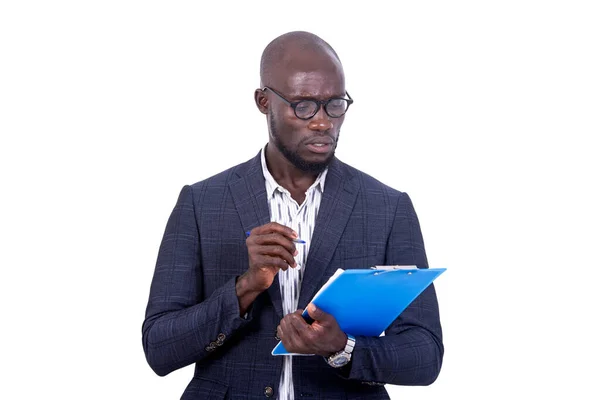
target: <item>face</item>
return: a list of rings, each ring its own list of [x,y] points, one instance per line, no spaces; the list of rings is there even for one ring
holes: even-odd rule
[[[292,108],[275,94],[266,90],[265,95],[268,99],[267,116],[269,124],[270,139],[269,143],[277,148],[280,153],[295,167],[303,171],[317,173],[323,171],[334,157],[340,130],[344,120],[344,116],[337,118],[328,117],[322,105],[315,116],[308,120],[304,120],[297,118]],[[339,63],[328,59],[320,61],[315,67],[314,59],[310,61],[308,66],[301,63],[295,63],[296,70],[284,71],[278,75],[272,88],[277,91],[291,102],[296,102],[304,99],[325,100],[335,97],[345,97],[345,90],[344,77]]]

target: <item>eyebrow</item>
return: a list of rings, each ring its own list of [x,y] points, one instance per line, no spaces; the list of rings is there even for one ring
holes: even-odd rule
[[[301,94],[289,95],[291,100],[319,100],[316,96],[305,93],[299,93]],[[329,96],[324,98],[324,100],[327,100],[335,98],[345,98],[346,93],[344,92],[345,93]]]

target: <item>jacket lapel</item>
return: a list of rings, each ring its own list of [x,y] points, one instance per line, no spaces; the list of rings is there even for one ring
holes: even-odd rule
[[[237,211],[241,220],[245,232],[249,231],[258,226],[268,223],[270,218],[266,195],[265,180],[262,171],[260,154],[248,162],[242,165],[235,172],[238,178],[233,178],[229,183],[231,193]],[[241,169],[246,169],[246,172],[240,172]]]
[[[358,194],[358,184],[346,166],[335,157],[329,167],[324,190],[311,242],[300,293],[298,307],[303,310],[324,282],[325,278],[330,276],[335,272],[336,266],[329,264],[351,214]],[[270,222],[270,216],[266,194],[265,182],[259,153],[256,157],[236,170],[237,176],[230,181],[229,185],[235,206],[240,218],[244,231],[249,231],[256,227]],[[269,296],[275,310],[279,316],[283,317],[282,303],[277,274],[268,291]]]
[[[311,242],[300,293],[298,308],[304,309],[323,283],[325,278],[331,276],[338,268],[330,263],[336,248],[353,210],[359,189],[358,184],[351,174],[347,167],[335,157],[328,169],[324,190]]]
[[[229,185],[235,206],[243,226],[244,232],[249,231],[258,226],[266,224],[270,221],[270,216],[266,194],[265,180],[262,169],[260,152],[257,156],[239,168],[236,172],[238,177],[231,180]],[[279,287],[278,275],[276,275],[274,280],[268,291],[272,303],[278,315],[283,318],[282,302]],[[243,168],[247,170],[245,172],[239,171]]]

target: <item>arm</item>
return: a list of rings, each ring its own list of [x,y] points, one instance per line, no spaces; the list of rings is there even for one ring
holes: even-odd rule
[[[276,223],[271,223],[255,228],[246,241],[249,259],[248,270],[239,277],[232,278],[208,296],[201,292],[204,285],[200,250],[201,246],[192,187],[186,186],[182,190],[177,203],[169,219],[161,245],[153,279],[143,329],[143,345],[147,360],[154,371],[161,376],[205,358],[216,351],[236,332],[251,322],[253,311],[252,305],[257,296],[270,287],[278,270],[296,266],[294,260],[295,246],[292,240],[298,235],[291,229]]]
[[[344,378],[362,381],[369,384],[426,385],[434,382],[440,371],[443,353],[442,336],[437,301],[434,289],[431,284],[388,328],[384,337],[356,337],[356,342],[350,363],[334,371]],[[322,311],[309,306],[308,311],[314,322],[309,325],[301,316],[302,310],[287,315],[281,320],[277,332],[287,350],[291,353],[329,355],[343,349],[346,344],[347,337],[340,329],[334,317]],[[416,265],[421,268],[427,268],[427,262],[418,221],[410,200],[406,194],[401,194],[397,206],[393,225],[387,242],[386,265]]]
[[[151,286],[145,321],[142,328],[143,346],[148,363],[157,374],[163,376],[175,370],[203,359],[214,352],[238,330],[250,322],[251,315],[246,319],[240,318],[240,310],[235,286],[237,281],[233,278],[216,290],[207,299],[201,291],[203,284],[199,234],[196,219],[192,187],[185,186],[170,217],[163,237]]]
[[[398,385],[428,385],[435,381],[441,368],[443,353],[442,334],[437,299],[433,285],[430,285],[394,322],[387,330],[384,337],[357,337],[350,367],[340,370],[347,378],[370,382],[387,383]],[[410,198],[403,192],[399,199],[392,229],[387,242],[386,265],[416,265],[420,268],[428,268],[420,226]]]

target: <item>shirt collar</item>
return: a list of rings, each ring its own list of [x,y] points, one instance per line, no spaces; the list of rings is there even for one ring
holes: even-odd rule
[[[277,183],[271,174],[267,167],[265,152],[266,146],[261,149],[261,162],[263,174],[266,182],[266,189],[268,198],[272,197],[275,191],[279,189],[282,192],[289,194],[289,191]],[[325,185],[325,180],[328,170],[326,169],[320,173],[315,181],[307,191],[307,192],[311,191],[314,187],[318,187],[323,194]]]

